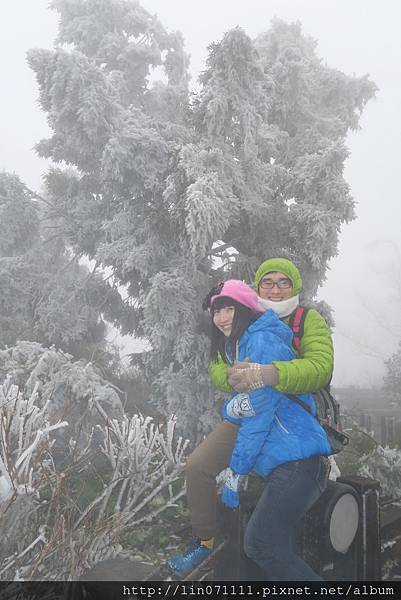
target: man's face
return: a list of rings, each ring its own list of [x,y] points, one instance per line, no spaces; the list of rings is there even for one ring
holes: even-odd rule
[[[259,284],[258,294],[261,298],[276,302],[287,300],[293,296],[293,288],[291,280],[284,274],[280,272],[269,272],[263,276]]]

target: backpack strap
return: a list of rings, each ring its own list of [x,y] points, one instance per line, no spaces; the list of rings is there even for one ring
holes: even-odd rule
[[[302,306],[298,306],[295,310],[291,315],[288,324],[293,332],[293,345],[296,350],[299,351],[301,344],[301,340],[304,333],[304,324],[308,309]]]
[[[302,400],[297,396],[293,394],[284,394],[286,397],[299,405],[307,412],[312,416],[318,420],[319,420],[317,416],[313,415],[312,410],[308,404]]]

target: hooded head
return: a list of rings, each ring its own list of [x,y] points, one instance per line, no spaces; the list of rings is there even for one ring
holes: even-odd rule
[[[252,288],[242,281],[238,280],[227,280],[222,286],[220,291],[211,296],[210,301],[210,307],[212,307],[213,303],[217,298],[221,298],[223,297],[232,299],[253,311],[259,313],[263,311],[263,309],[260,304],[260,300],[256,292]]]
[[[280,272],[287,276],[292,283],[292,297],[298,296],[302,288],[302,279],[298,269],[290,260],[283,258],[272,258],[266,260],[260,265],[255,274],[255,286],[258,291],[259,289],[260,282],[267,273],[276,272]]]
[[[209,309],[212,317],[211,348],[211,359],[216,361],[219,353],[226,362],[228,349],[231,354],[231,359],[236,359],[237,344],[249,325],[257,319],[264,310],[260,299],[254,290],[242,281],[238,280],[228,280],[212,289],[206,297],[203,303],[203,309]]]

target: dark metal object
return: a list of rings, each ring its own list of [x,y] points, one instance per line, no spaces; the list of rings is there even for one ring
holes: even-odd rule
[[[379,500],[380,488],[380,483],[373,479],[355,476],[350,476],[341,478],[337,481],[351,485],[361,498],[362,510],[361,516],[362,524],[358,558],[360,573],[360,580],[365,581],[381,580],[381,542],[380,519],[380,504]]]

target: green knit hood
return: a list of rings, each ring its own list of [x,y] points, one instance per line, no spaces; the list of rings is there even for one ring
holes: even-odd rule
[[[254,280],[256,289],[257,291],[259,288],[259,284],[262,278],[269,272],[280,272],[286,275],[291,280],[293,287],[293,296],[299,294],[302,288],[302,279],[299,271],[293,263],[287,259],[283,258],[272,258],[263,262],[256,271]]]

